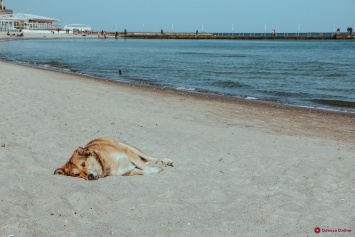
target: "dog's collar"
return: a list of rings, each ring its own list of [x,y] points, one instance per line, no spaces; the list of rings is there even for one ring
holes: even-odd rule
[[[101,168],[103,176],[107,175],[105,174],[105,170],[103,162],[100,156],[98,155],[100,154],[96,154],[95,158],[99,164]]]

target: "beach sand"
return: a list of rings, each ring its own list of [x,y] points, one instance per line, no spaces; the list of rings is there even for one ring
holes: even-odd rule
[[[253,101],[239,100],[134,86],[0,62],[0,167],[1,171],[0,188],[0,236],[211,236],[316,236],[314,228],[351,230],[351,234],[337,233],[337,237],[353,235],[355,231],[355,171],[355,114],[335,113],[291,107]],[[174,160],[174,167],[167,167],[160,174],[124,177],[113,176],[93,181],[87,181],[77,178],[53,175],[54,170],[64,164],[78,146],[83,146],[91,140],[103,136],[109,136],[136,146],[150,156]]]
[[[64,38],[68,39],[91,38],[95,38],[99,37],[95,34],[83,36],[79,34],[76,35],[71,33],[71,34],[62,33],[58,34],[56,31],[53,35],[50,30],[45,33],[31,33],[25,32],[24,35],[25,36],[19,37],[16,35],[20,32],[11,32],[9,33],[13,36],[8,36],[6,31],[2,31],[4,32],[0,32],[0,40],[8,40],[19,39],[17,40],[24,39],[37,39],[41,38],[46,39],[64,39]]]

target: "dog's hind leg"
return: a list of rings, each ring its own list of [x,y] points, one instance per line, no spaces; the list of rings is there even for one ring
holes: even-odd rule
[[[153,174],[160,173],[163,169],[159,167],[149,167],[143,170],[136,168],[131,171],[124,174],[124,176],[142,175],[151,174]]]
[[[129,152],[128,153],[129,159],[132,164],[136,166],[136,169],[132,170],[132,175],[137,174],[139,175],[148,174],[158,173],[162,171],[163,169],[160,167],[154,166],[152,167],[148,165],[141,159],[142,158],[132,151],[131,151]]]
[[[173,161],[169,159],[166,158],[161,160],[156,158],[153,158],[144,154],[142,151],[135,147],[131,145],[123,143],[119,143],[122,145],[127,147],[131,151],[137,155],[147,163],[144,163],[148,166],[152,167],[157,166],[164,167],[169,166],[173,166]]]
[[[146,165],[151,167],[158,166],[160,167],[173,166],[173,161],[171,160],[166,158],[162,159],[153,158],[146,155],[142,152],[141,152],[137,154],[142,160],[146,161]]]
[[[153,158],[149,159],[149,160],[144,157],[139,156],[143,159],[148,161],[147,162],[146,165],[151,167],[155,166],[164,167],[169,166],[173,166],[173,161],[169,159],[166,158],[161,160],[159,159]]]

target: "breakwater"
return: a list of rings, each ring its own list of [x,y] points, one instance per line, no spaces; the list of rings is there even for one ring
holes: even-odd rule
[[[196,34],[192,33],[148,33],[135,32],[131,33],[119,33],[118,37],[124,38],[147,39],[212,39],[249,40],[311,40],[344,39],[355,39],[355,34],[346,34],[318,33],[299,33],[301,34],[293,33],[279,33],[275,35],[270,34],[256,33],[200,33]],[[112,32],[107,35],[114,37],[116,33]]]

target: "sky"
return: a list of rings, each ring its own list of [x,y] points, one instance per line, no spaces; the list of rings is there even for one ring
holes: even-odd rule
[[[274,29],[278,32],[333,32],[337,27],[344,31],[350,26],[355,29],[355,0],[95,0],[17,0],[4,0],[7,9],[11,9],[16,13],[25,13],[43,16],[60,20],[62,27],[66,24],[88,24],[96,31],[122,31],[126,28],[128,32],[158,32],[162,29],[166,32],[211,32],[257,33],[262,32],[270,33]]]

